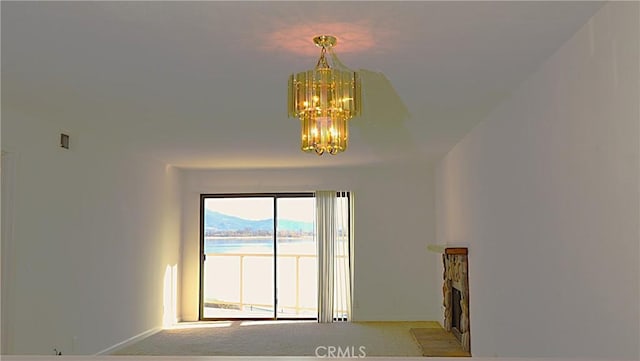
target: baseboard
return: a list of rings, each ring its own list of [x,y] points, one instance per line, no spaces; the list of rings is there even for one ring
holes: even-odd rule
[[[95,356],[108,355],[116,351],[136,342],[140,341],[157,333],[163,329],[162,327],[156,327],[143,332],[130,338],[118,343],[95,354]]]

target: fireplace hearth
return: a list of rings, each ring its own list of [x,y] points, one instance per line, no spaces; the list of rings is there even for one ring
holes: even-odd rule
[[[468,268],[468,248],[445,248],[443,255],[443,261],[444,267],[443,280],[444,329],[453,333],[460,342],[465,351],[470,352],[469,301]]]

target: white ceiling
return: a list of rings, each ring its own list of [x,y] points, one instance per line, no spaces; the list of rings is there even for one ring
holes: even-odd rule
[[[344,166],[415,157],[432,160],[442,156],[510,92],[539,67],[601,7],[603,2],[520,2],[198,2],[2,2],[2,106],[65,124],[71,134],[90,130],[131,149],[156,157],[167,163],[186,168],[238,168]],[[311,41],[311,36],[324,33],[339,37],[335,51],[346,66],[363,70],[364,114],[351,122],[352,137],[346,153],[320,157],[299,151],[299,122],[286,115],[286,89],[288,74],[314,67],[319,53]]]

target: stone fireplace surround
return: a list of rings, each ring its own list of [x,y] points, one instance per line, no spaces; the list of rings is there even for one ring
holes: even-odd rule
[[[468,248],[456,247],[458,248],[444,248],[442,255],[444,269],[443,276],[443,295],[444,317],[444,327],[446,331],[453,332],[460,341],[463,349],[470,353],[470,329],[469,306],[468,260]],[[453,324],[453,289],[459,290],[460,302],[460,308],[459,327]]]

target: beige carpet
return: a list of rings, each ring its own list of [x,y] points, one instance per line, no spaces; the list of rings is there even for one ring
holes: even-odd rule
[[[384,356],[411,357],[422,356],[422,350],[409,331],[413,328],[441,328],[437,322],[365,322],[321,324],[314,321],[236,321],[226,322],[214,322],[181,324],[174,328],[163,330],[145,339],[116,351],[112,355],[198,356],[316,356],[316,348],[321,356],[327,355],[330,346],[343,352],[350,352],[352,357],[359,354],[361,345],[367,356]]]

